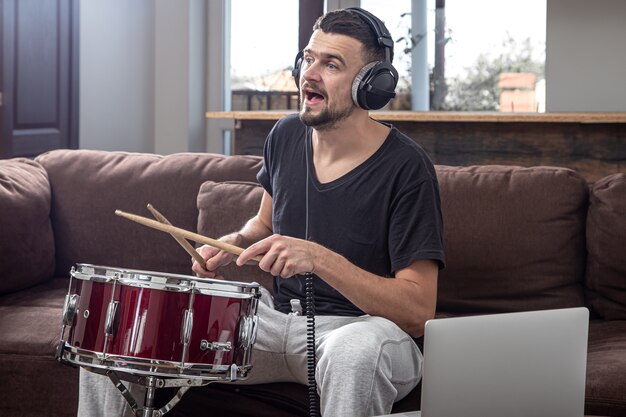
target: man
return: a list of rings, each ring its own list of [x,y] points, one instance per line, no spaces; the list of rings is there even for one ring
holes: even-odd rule
[[[301,105],[299,117],[289,116],[278,122],[266,140],[263,166],[257,177],[265,190],[258,213],[240,231],[223,237],[223,241],[248,248],[235,260],[241,266],[256,256],[263,256],[258,267],[275,275],[275,312],[261,304],[259,332],[254,349],[250,382],[292,381],[306,384],[305,325],[302,318],[288,316],[293,298],[306,303],[303,273],[315,273],[315,294],[317,363],[316,374],[323,416],[362,416],[389,413],[393,404],[411,391],[420,380],[422,355],[413,339],[423,335],[425,322],[435,314],[438,268],[443,265],[442,225],[437,182],[433,166],[422,149],[391,126],[374,121],[353,99],[353,81],[370,62],[385,61],[385,48],[380,47],[366,13],[347,9],[326,14],[318,20],[298,68]],[[218,268],[234,260],[233,255],[205,246],[200,250],[206,261],[206,271],[195,262],[192,268],[199,276],[216,277]]]
[[[264,164],[257,177],[265,189],[258,213],[240,231],[224,236],[220,240],[247,248],[235,261],[240,266],[261,255],[259,267],[275,275],[273,300],[265,293],[259,304],[259,326],[252,356],[253,367],[245,384],[286,381],[307,384],[306,317],[289,314],[293,299],[306,307],[305,273],[314,273],[317,365],[315,373],[323,416],[364,416],[390,413],[393,403],[407,395],[420,381],[423,356],[414,339],[423,336],[425,322],[434,316],[438,271],[444,262],[438,186],[433,165],[420,147],[393,127],[370,119],[366,108],[381,107],[377,95],[383,95],[383,106],[392,95],[376,82],[360,87],[360,79],[369,77],[368,64],[380,61],[384,79],[392,58],[388,47],[380,44],[378,31],[387,32],[381,21],[363,11],[348,9],[328,13],[320,18],[296,68],[301,96],[301,112],[280,120],[269,135],[264,148]],[[79,414],[98,413],[107,403],[106,411],[123,409],[123,400],[109,382],[82,370]],[[219,268],[235,260],[233,255],[204,245],[199,251],[206,260],[206,270],[195,261],[191,269],[201,277],[219,277]],[[370,98],[376,106],[367,105]]]

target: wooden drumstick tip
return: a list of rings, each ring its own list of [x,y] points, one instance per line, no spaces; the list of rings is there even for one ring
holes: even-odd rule
[[[203,269],[206,269],[206,263],[202,256],[198,253],[194,247],[185,239],[172,233],[170,234],[176,241]],[[170,221],[154,207],[149,203],[147,205],[148,209],[158,221],[162,223],[167,225],[171,225]]]

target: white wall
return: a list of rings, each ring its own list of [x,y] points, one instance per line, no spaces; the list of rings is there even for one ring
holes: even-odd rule
[[[626,111],[626,0],[548,0],[546,44],[546,112],[601,112]]]
[[[152,105],[154,98],[154,21],[155,8],[153,0],[89,0],[80,3],[80,110],[79,146],[84,149],[120,150],[144,152],[152,152],[154,148],[154,113]]]
[[[204,0],[156,0],[155,29],[155,99],[154,103],[155,119],[155,152],[162,154],[190,151],[204,151],[205,101],[205,74],[204,57],[206,38],[204,29],[206,16]]]
[[[119,150],[137,152],[154,152],[162,154],[205,150],[205,104],[206,90],[205,83],[206,17],[205,0],[88,0],[80,3],[80,121],[79,146],[84,149]]]
[[[159,149],[159,153],[173,153],[181,149],[181,145],[186,145],[182,132],[187,132],[187,122],[186,115],[189,111],[187,97],[189,74],[186,70],[190,52],[187,41],[188,35],[188,21],[189,11],[187,2],[182,2],[163,0],[156,0],[155,25],[155,60],[154,64],[155,78],[155,98],[154,102],[155,120],[155,149]]]

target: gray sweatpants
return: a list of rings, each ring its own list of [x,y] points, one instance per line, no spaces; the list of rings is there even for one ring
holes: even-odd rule
[[[321,412],[324,417],[346,417],[369,416],[390,413],[393,403],[405,397],[417,384],[421,377],[423,357],[413,340],[394,323],[384,318],[365,315],[360,317],[316,316],[316,348],[317,360],[316,377],[321,403]],[[261,302],[258,311],[259,325],[252,355],[252,368],[246,381],[237,381],[236,384],[251,384],[275,382],[295,382],[307,385],[306,350],[306,317],[284,314]],[[121,395],[107,377],[81,369],[78,417],[102,416],[107,417],[133,416]],[[143,387],[131,384],[130,389],[138,403],[143,400]],[[267,295],[261,299],[267,302]]]

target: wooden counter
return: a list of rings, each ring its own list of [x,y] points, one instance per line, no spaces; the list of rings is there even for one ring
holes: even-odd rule
[[[497,164],[526,166],[545,165],[569,167],[576,170],[590,182],[612,173],[626,172],[626,113],[517,113],[421,112],[387,112],[379,111],[370,113],[373,118],[391,123],[418,143],[427,151],[436,164],[451,165],[474,165]],[[234,124],[234,154],[261,155],[264,140],[275,122],[291,112],[263,111],[257,112],[208,112],[206,118],[232,120]]]

